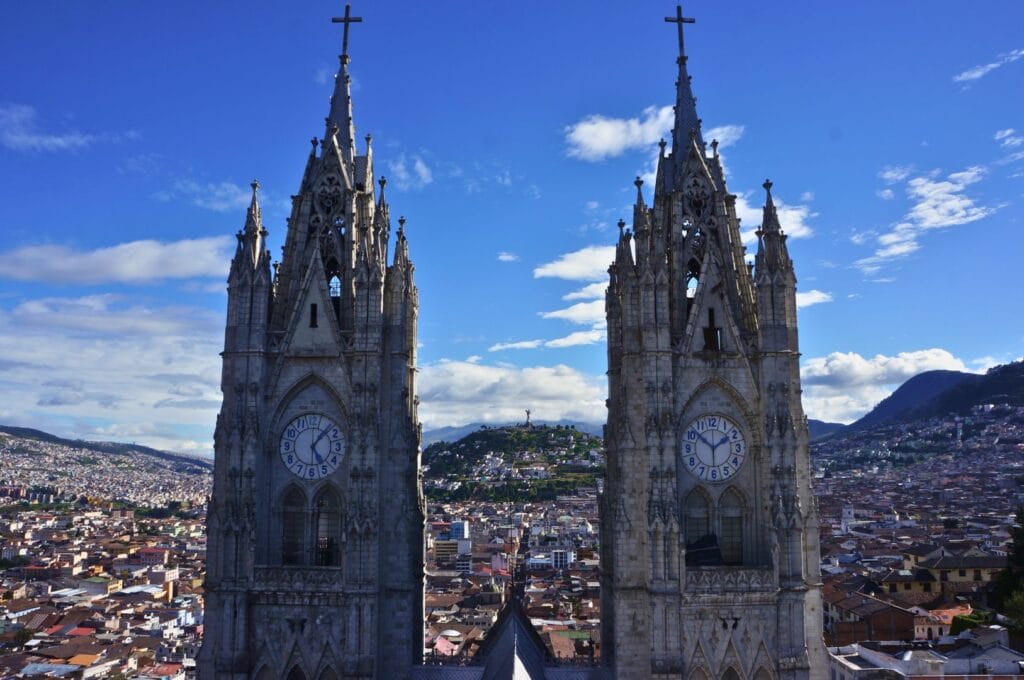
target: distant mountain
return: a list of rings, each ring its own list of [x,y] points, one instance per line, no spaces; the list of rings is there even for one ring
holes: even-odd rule
[[[212,471],[212,460],[202,457],[164,451],[136,444],[128,444],[112,442],[102,442],[62,438],[52,434],[35,429],[0,425],[0,432],[25,439],[30,439],[87,450],[98,453],[121,455],[135,453],[158,458],[164,461],[203,468],[207,471]]]
[[[842,429],[847,426],[840,423],[835,423],[816,420],[812,419],[808,419],[809,436],[811,440],[819,439],[832,434]]]
[[[516,423],[500,423],[496,424],[472,423],[466,425],[445,427],[423,431],[422,444],[424,448],[439,441],[454,442],[484,427],[497,428],[516,425]],[[534,425],[559,426],[571,426],[580,431],[596,437],[603,437],[603,423],[591,423],[580,421],[560,420],[558,421],[534,421]]]
[[[915,418],[928,410],[928,405],[934,402],[942,393],[966,380],[977,377],[969,373],[946,370],[925,371],[907,380],[888,397],[883,400],[864,416],[849,426],[849,431],[862,430]]]
[[[928,371],[913,377],[908,380],[867,414],[848,427],[847,431],[863,430],[883,425],[933,417],[940,417],[952,413],[966,414],[973,406],[991,403],[1006,403],[1016,406],[1024,406],[1024,362],[1016,362],[994,367],[983,375],[943,370]]]

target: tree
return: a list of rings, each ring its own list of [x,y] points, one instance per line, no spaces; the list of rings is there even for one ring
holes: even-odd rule
[[[1003,605],[1004,614],[1010,619],[1010,627],[1013,632],[1017,634],[1024,634],[1024,590],[1018,590],[1011,595]]]

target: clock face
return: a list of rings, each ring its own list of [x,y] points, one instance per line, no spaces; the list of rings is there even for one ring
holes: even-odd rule
[[[335,471],[341,463],[346,449],[344,435],[340,427],[325,415],[310,413],[296,417],[286,425],[281,437],[279,450],[282,462],[292,473],[301,478],[309,480],[316,480],[327,476]]]
[[[742,431],[730,418],[716,414],[704,414],[692,421],[685,431],[681,448],[681,455],[684,466],[694,475],[703,481],[714,482],[724,482],[734,477],[744,462],[747,452],[745,439]]]

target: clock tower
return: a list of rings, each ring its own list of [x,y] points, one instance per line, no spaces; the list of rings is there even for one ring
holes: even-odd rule
[[[256,184],[230,269],[222,379],[223,403],[216,425],[214,491],[209,505],[205,633],[197,671],[201,679],[334,680],[341,678],[406,678],[421,658],[423,631],[423,501],[421,491],[415,367],[418,300],[402,217],[393,235],[384,177],[375,182],[371,137],[357,150],[349,80],[348,28],[357,19],[346,9],[344,46],[322,138],[314,138],[297,193],[293,197],[281,261],[271,265]]]
[[[705,145],[683,49],[683,24],[692,22],[676,10],[680,52],[672,144],[661,143],[651,206],[645,202],[639,177],[631,229],[622,222],[607,294],[609,412],[606,430],[607,478],[602,500],[603,655],[617,677],[753,680],[823,678],[827,662],[823,646],[817,509],[810,487],[807,423],[801,405],[795,275],[768,181],[753,263],[748,262],[733,194],[729,194],[715,140]]]

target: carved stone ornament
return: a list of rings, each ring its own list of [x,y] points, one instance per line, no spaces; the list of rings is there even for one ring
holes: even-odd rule
[[[321,213],[328,215],[332,214],[341,203],[342,197],[342,188],[339,179],[333,175],[329,175],[322,180],[316,192],[316,204]]]

